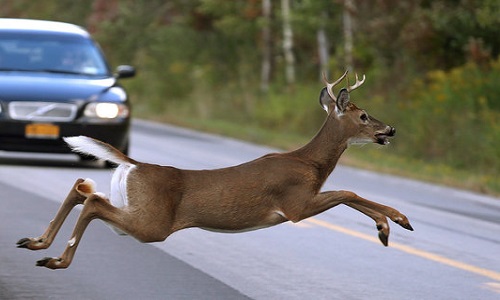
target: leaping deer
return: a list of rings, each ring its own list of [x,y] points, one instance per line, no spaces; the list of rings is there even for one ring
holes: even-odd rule
[[[328,115],[322,127],[309,143],[297,150],[285,153],[272,153],[240,165],[214,170],[184,170],[169,166],[162,166],[139,162],[125,155],[106,143],[84,136],[64,138],[70,147],[76,152],[113,162],[118,166],[112,177],[110,199],[106,198],[104,194],[96,192],[94,182],[90,179],[78,179],[45,232],[39,238],[25,238],[18,241],[18,247],[34,250],[45,249],[49,247],[68,214],[78,204],[84,205],[67,246],[61,257],[47,257],[37,262],[37,266],[44,266],[51,269],[67,268],[71,263],[86,227],[94,219],[101,219],[121,233],[130,235],[144,243],[163,241],[174,232],[191,227],[222,232],[240,232],[269,227],[288,221],[297,222],[320,213],[340,204],[344,204],[374,219],[382,244],[388,245],[389,228],[387,217],[407,230],[413,230],[406,216],[395,209],[363,198],[350,191],[333,191],[319,192],[322,186],[335,167],[338,160],[350,143],[369,143],[388,144],[388,138],[394,136],[395,129],[377,120],[349,101],[349,93],[363,84],[366,76],[360,81],[356,74],[356,83],[341,90],[336,98],[332,89],[347,76],[347,71],[334,83],[326,83],[320,94],[320,103]]]

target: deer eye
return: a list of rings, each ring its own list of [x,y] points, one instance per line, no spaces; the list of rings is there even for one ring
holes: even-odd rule
[[[362,113],[364,114],[361,114],[360,118],[363,122],[367,122],[368,120],[368,115],[366,113]]]

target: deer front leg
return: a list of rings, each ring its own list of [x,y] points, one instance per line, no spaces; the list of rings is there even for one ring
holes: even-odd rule
[[[98,193],[93,193],[84,202],[84,207],[81,212],[74,229],[71,238],[68,242],[66,248],[60,257],[46,257],[38,261],[36,265],[39,266],[44,266],[51,269],[56,269],[67,268],[71,263],[77,248],[85,230],[90,222],[94,219],[98,218],[107,221],[112,221],[115,225],[123,212],[119,209],[110,204],[108,200]]]
[[[54,219],[50,222],[48,227],[44,233],[40,237],[34,238],[26,238],[20,239],[17,243],[17,248],[26,248],[32,250],[46,249],[51,245],[54,239],[69,213],[76,205],[81,204],[86,199],[86,195],[94,192],[93,183],[89,180],[78,179],[61,205]]]
[[[404,228],[413,231],[413,229],[406,216],[402,214],[394,208],[370,201],[359,196],[352,192],[346,191],[330,191],[318,194],[312,199],[310,201],[309,205],[300,213],[300,217],[297,221],[320,213],[340,204],[344,204],[361,212],[374,220],[379,231],[379,238],[383,244],[387,246],[390,229],[387,221],[387,217]]]
[[[413,229],[407,217],[394,208],[371,201],[363,198],[351,192],[346,192],[352,194],[349,202],[345,202],[344,204],[349,206],[360,211],[361,211],[360,206],[368,209],[371,211],[377,212],[386,216],[390,218],[394,222],[404,228],[408,230],[413,231]]]
[[[389,224],[388,224],[386,216],[378,212],[371,209],[358,204],[350,203],[342,203],[348,206],[359,211],[373,219],[375,221],[377,229],[379,232],[378,236],[380,240],[384,246],[388,246],[388,241],[390,230]]]

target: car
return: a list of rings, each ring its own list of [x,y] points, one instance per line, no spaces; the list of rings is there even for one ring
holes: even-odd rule
[[[128,65],[120,65],[112,72],[100,47],[83,27],[68,23],[40,20],[0,18],[0,150],[5,151],[56,153],[71,153],[70,149],[63,141],[62,137],[85,135],[106,142],[127,155],[129,147],[131,108],[129,98],[124,88],[119,84],[118,80],[135,76],[135,68]]]

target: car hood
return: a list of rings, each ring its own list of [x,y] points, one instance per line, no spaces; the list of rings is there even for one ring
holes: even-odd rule
[[[0,72],[0,100],[9,101],[54,101],[85,100],[96,97],[103,93],[116,84],[116,79],[113,77],[100,78],[94,79],[90,77],[69,75],[28,73],[29,74],[8,72]]]

